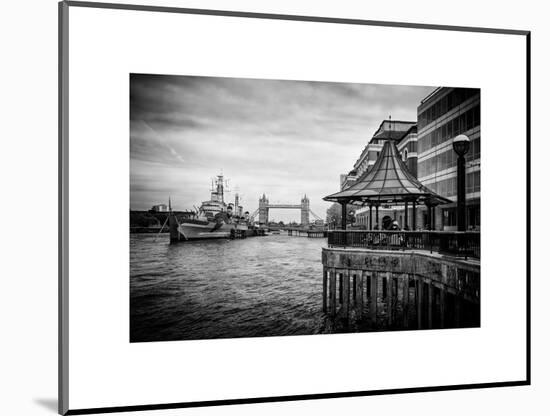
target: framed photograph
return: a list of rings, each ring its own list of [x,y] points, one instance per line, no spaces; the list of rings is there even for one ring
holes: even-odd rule
[[[59,413],[70,414],[159,409],[522,385],[530,384],[530,35],[528,31],[238,12],[66,1],[59,4],[59,189],[60,193],[59,360]]]

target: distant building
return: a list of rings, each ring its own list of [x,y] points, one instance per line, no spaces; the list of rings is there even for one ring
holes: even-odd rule
[[[346,189],[344,188],[347,178],[348,174],[340,174],[340,190]]]
[[[301,225],[304,226],[310,225],[309,224],[310,201],[306,194],[301,200]]]
[[[326,213],[326,222],[329,226],[336,227],[340,225],[341,221],[339,218],[341,211],[340,204],[333,203]],[[340,174],[340,189],[341,191],[346,189],[353,185],[357,180],[357,170],[352,170],[347,174]],[[348,211],[350,211],[351,207],[348,207]]]
[[[416,121],[387,120],[383,120],[373,136],[363,150],[360,156],[354,164],[354,170],[358,173],[356,181],[360,181],[370,170],[374,166],[385,141],[392,140],[396,142],[397,147],[401,154],[403,161],[413,175],[416,176],[417,166],[417,126]],[[363,207],[355,209],[355,227],[370,229],[369,219],[369,207]],[[379,220],[386,216],[389,216],[394,219],[398,219],[400,212],[404,212],[402,207],[394,207],[382,205],[379,209]],[[375,220],[373,216],[373,228],[377,226],[380,228],[381,224],[374,224]]]
[[[152,206],[151,211],[156,212],[168,212],[168,206],[165,204],[160,204]]]
[[[340,184],[341,190],[344,190],[348,188],[354,184],[357,180],[357,172],[356,170],[352,170],[347,174],[341,174],[340,177]]]
[[[260,199],[259,200],[259,224],[263,225],[268,224],[269,220],[269,200],[264,193]]]
[[[399,150],[402,159],[411,174],[415,177],[417,177],[417,162],[418,158],[417,149],[417,125],[415,124],[410,127],[409,129],[397,143],[397,149]]]
[[[464,134],[470,138],[470,148],[466,156],[466,179],[467,229],[480,228],[480,90],[468,88],[438,88],[420,102],[418,109],[418,179],[425,185],[437,193],[455,202],[451,204],[436,207],[435,218],[435,229],[456,229],[456,166],[457,158],[452,145],[453,139],[460,134]],[[423,226],[426,222],[426,211],[421,209],[417,224]]]
[[[388,140],[392,140],[399,142],[412,128],[416,126],[416,121],[383,120],[378,128],[363,150],[360,156],[352,168],[357,172],[357,180],[360,180],[369,170],[375,163],[385,141]]]

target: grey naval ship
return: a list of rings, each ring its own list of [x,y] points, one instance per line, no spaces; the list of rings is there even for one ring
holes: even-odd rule
[[[243,212],[243,208],[239,202],[239,195],[235,193],[235,199],[234,203],[226,203],[224,199],[224,177],[220,173],[212,183],[211,194],[210,200],[202,202],[193,218],[178,219],[169,206],[170,242],[211,239],[228,238],[243,238],[254,235],[263,235],[263,230],[255,229],[248,212]]]

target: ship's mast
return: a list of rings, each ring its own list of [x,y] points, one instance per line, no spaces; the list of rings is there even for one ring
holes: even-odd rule
[[[215,178],[216,179],[212,178],[211,193],[211,201],[214,202],[218,202],[222,204],[224,204],[224,178],[222,173]]]
[[[222,203],[224,202],[224,192],[223,179],[223,175],[218,175],[217,182],[217,191],[218,201]]]

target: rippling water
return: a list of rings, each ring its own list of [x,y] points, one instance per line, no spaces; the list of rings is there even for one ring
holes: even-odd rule
[[[326,238],[291,237],[284,235],[276,235],[235,240],[214,240],[183,243],[170,245],[166,233],[156,240],[154,235],[133,234],[130,238],[130,328],[132,342],[150,341],[314,334],[328,331],[322,310],[322,275],[321,248],[326,245]]]

